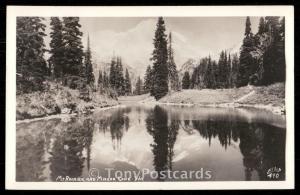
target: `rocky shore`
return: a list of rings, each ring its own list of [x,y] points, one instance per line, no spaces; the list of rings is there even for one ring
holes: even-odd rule
[[[115,106],[120,103],[115,99],[106,94],[101,94],[98,92],[93,92],[91,91],[87,94],[88,98],[82,98],[82,94],[80,94],[79,90],[75,90],[56,84],[52,83],[48,90],[41,92],[37,92],[26,94],[17,95],[16,116],[16,120],[20,120],[38,118],[47,117],[52,115],[67,114],[85,114],[93,112],[95,108],[96,109],[110,107]]]

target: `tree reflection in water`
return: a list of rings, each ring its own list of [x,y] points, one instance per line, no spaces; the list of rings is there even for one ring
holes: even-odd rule
[[[159,173],[166,170],[172,170],[172,160],[174,153],[173,149],[176,139],[178,133],[179,125],[179,120],[171,120],[168,126],[168,116],[166,111],[162,108],[158,106],[155,106],[154,110],[150,112],[146,120],[146,126],[148,131],[153,137],[154,142],[151,146],[154,157],[153,163],[156,171]],[[163,180],[160,173],[157,180]]]
[[[47,178],[44,176],[45,166],[47,164],[47,160],[44,155],[50,150],[50,138],[54,131],[53,127],[55,127],[59,124],[60,120],[52,120],[50,121],[37,121],[30,124],[22,124],[22,125],[26,131],[22,129],[17,130],[16,145],[16,181],[43,181]],[[17,129],[20,127],[17,125]],[[36,127],[41,127],[37,129]],[[32,125],[34,128],[31,128]]]
[[[126,108],[117,110],[110,115],[106,116],[103,116],[97,120],[98,128],[99,126],[99,131],[103,131],[104,133],[109,130],[111,135],[113,149],[115,150],[117,149],[121,149],[121,143],[124,132],[128,131],[129,127],[129,117],[126,115],[131,112],[131,108],[130,107],[126,107]]]
[[[22,137],[17,137],[17,152],[16,156],[17,160],[16,165],[16,181],[44,181],[45,177],[43,176],[43,172],[45,168],[45,162],[43,158],[45,152],[44,148],[45,140],[42,132],[34,136],[30,134],[29,134],[21,138]]]
[[[208,118],[207,120],[188,120],[184,119],[180,121],[172,115],[168,116],[167,111],[161,107],[157,106],[149,112],[145,121],[147,130],[153,137],[154,142],[151,146],[154,157],[153,164],[156,171],[172,170],[172,159],[174,155],[173,149],[179,127],[189,134],[193,134],[193,130],[197,130],[202,138],[207,139],[210,146],[212,138],[217,138],[221,146],[226,150],[233,142],[237,143],[239,140],[239,146],[241,153],[243,156],[243,163],[245,170],[245,180],[252,180],[253,171],[256,171],[260,180],[268,180],[267,173],[268,169],[274,167],[280,167],[285,171],[285,147],[281,147],[285,144],[285,131],[281,128],[262,123],[253,123],[243,122],[236,120],[213,119]],[[278,179],[279,180],[284,180],[286,174],[282,173]]]
[[[219,154],[229,154],[233,146],[239,150],[233,160],[240,159],[236,164],[242,163],[243,170],[237,169],[234,176],[241,180],[269,180],[266,173],[271,167],[280,167],[282,170],[277,180],[285,180],[285,140],[286,132],[284,128],[277,127],[263,121],[248,121],[225,112],[225,114],[203,114],[199,116],[194,116],[188,112],[183,112],[179,109],[175,110],[168,107],[155,106],[155,108],[129,107],[113,110],[107,113],[101,113],[84,117],[76,117],[69,121],[53,120],[36,122],[19,125],[17,129],[17,144],[16,181],[43,181],[49,177],[54,182],[58,176],[81,177],[84,173],[82,168],[86,167],[89,171],[91,162],[102,164],[102,158],[91,159],[93,141],[96,147],[99,141],[92,138],[95,134],[103,133],[102,138],[106,140],[105,135],[107,131],[109,143],[111,136],[113,150],[119,150],[114,154],[132,156],[132,148],[128,145],[144,143],[129,142],[123,145],[127,150],[121,151],[121,140],[130,127],[136,132],[140,133],[141,138],[147,140],[150,133],[153,138],[153,142],[150,146],[153,156],[153,167],[157,172],[175,169],[180,162],[181,169],[197,169],[201,163],[206,166],[210,166],[205,158],[211,152],[199,153],[202,158],[183,157],[174,164],[174,146],[177,139],[178,145],[187,144],[176,136],[188,136],[190,140],[197,142],[197,139],[204,138],[211,149],[218,149]],[[221,165],[223,157],[229,163],[231,157],[222,155],[220,162],[214,162],[216,171],[221,173],[225,169],[234,171],[230,165]],[[198,150],[179,147],[175,154],[180,154],[185,150],[192,155]],[[138,150],[143,155],[149,154],[146,146]],[[127,141],[135,134],[131,132]],[[158,181],[164,181],[161,174]],[[219,146],[225,150],[220,152]],[[97,146],[99,151],[104,149]],[[148,133],[143,134],[146,128]]]
[[[62,129],[60,133],[56,136],[53,145],[51,153],[50,151],[51,157],[49,158],[50,164],[50,168],[51,172],[50,176],[53,181],[56,181],[57,177],[60,176],[64,177],[68,176],[73,178],[81,176],[84,162],[87,158],[87,167],[89,170],[90,156],[90,147],[92,142],[94,123],[92,119],[85,119],[83,122],[79,121],[74,121],[77,119],[72,119],[67,126],[66,129]],[[85,147],[87,153],[85,158],[83,155],[83,151]]]

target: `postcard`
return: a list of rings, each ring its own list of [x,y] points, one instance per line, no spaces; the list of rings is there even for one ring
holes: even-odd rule
[[[122,7],[95,6],[7,6],[6,121],[6,189],[56,189],[87,190],[170,189],[294,189],[294,10],[292,6],[129,6]]]

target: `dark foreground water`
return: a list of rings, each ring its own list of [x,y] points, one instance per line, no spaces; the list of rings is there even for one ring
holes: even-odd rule
[[[16,181],[82,181],[81,179],[95,178],[99,181],[127,181],[126,178],[132,181],[133,173],[144,173],[143,178],[135,181],[182,181],[199,180],[203,181],[212,180],[220,181],[227,180],[231,181],[250,180],[285,180],[285,142],[286,134],[285,119],[265,111],[252,109],[211,108],[168,106],[132,106],[96,112],[91,115],[82,117],[45,120],[17,124],[17,144]],[[129,175],[123,175],[127,171]],[[116,180],[110,180],[113,176]]]

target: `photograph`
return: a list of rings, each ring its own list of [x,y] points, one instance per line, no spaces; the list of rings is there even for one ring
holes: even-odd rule
[[[218,6],[112,7],[8,6],[7,10],[6,135],[6,189],[101,189],[108,190],[131,189],[294,189],[294,50],[294,11],[292,6]]]

